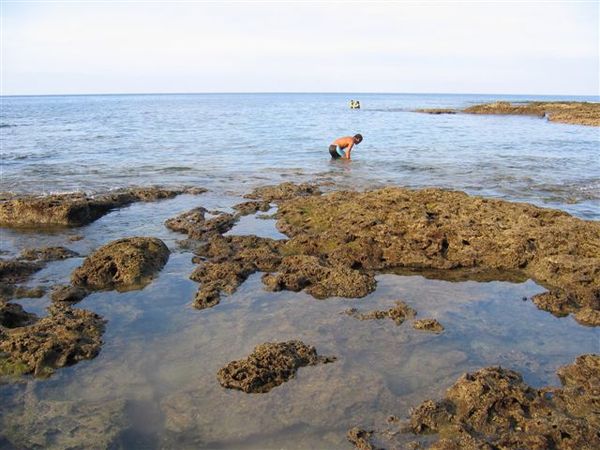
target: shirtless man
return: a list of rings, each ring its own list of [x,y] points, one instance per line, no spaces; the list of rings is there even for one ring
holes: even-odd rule
[[[333,159],[338,159],[340,158],[350,160],[351,158],[350,154],[354,146],[359,144],[363,139],[362,134],[357,134],[352,137],[350,136],[342,137],[335,140],[329,147],[329,151]]]

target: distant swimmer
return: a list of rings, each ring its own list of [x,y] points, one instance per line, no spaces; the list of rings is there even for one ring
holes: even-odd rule
[[[350,100],[350,109],[360,109],[360,101],[356,100]]]
[[[361,134],[357,134],[352,137],[351,136],[341,137],[335,140],[329,147],[329,151],[333,159],[338,159],[340,158],[350,160],[351,158],[351,152],[354,146],[359,144],[362,142],[363,138]]]

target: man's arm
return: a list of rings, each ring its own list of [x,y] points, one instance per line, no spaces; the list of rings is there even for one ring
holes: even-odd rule
[[[354,142],[352,142],[347,148],[346,146],[345,153],[345,158],[349,160],[351,160],[351,156],[350,156],[352,148],[353,148],[354,144]]]

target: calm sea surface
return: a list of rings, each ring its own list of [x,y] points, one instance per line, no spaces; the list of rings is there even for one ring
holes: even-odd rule
[[[184,237],[167,229],[163,221],[197,206],[229,212],[253,186],[289,181],[330,181],[334,186],[364,188],[392,184],[415,187],[438,186],[559,208],[586,219],[600,219],[599,129],[551,123],[536,118],[487,116],[416,114],[407,110],[423,107],[461,107],[502,97],[436,95],[175,95],[19,97],[1,98],[2,191],[37,193],[76,191],[96,192],[130,185],[207,186],[210,192],[120,208],[88,225],[75,229],[25,230],[0,229],[0,251],[4,257],[15,257],[23,248],[62,244],[81,256],[49,263],[27,283],[47,289],[44,298],[17,300],[29,311],[44,316],[53,285],[69,283],[70,274],[92,250],[122,236],[153,236],[162,239],[172,252],[168,262],[153,282],[141,290],[125,292],[96,292],[75,306],[101,314],[107,321],[103,347],[96,358],[59,370],[48,379],[0,380],[0,449],[44,448],[177,449],[351,449],[344,434],[352,426],[383,428],[389,415],[406,418],[410,410],[429,398],[440,398],[462,373],[495,364],[518,370],[532,386],[559,385],[555,370],[584,353],[600,353],[600,329],[581,326],[571,317],[558,318],[536,307],[529,299],[545,289],[531,280],[454,281],[429,279],[419,275],[378,274],[376,291],[361,299],[332,298],[318,301],[304,292],[266,292],[258,272],[213,308],[198,311],[190,306],[199,285],[188,278],[193,269],[192,254],[177,242]],[[246,357],[258,343],[296,339],[315,346],[320,354],[338,356],[333,364],[301,368],[295,378],[265,394],[249,394],[220,387],[215,373],[230,361]],[[351,306],[363,311],[389,308],[400,298],[416,310],[419,318],[436,317],[445,327],[444,334],[434,335],[414,330],[409,321],[397,327],[392,320],[360,321],[340,313]],[[358,132],[365,136],[351,163],[330,160],[327,148],[333,138]],[[229,233],[282,238],[273,221],[246,215]],[[364,109],[352,112],[346,105],[350,98],[359,98]]]
[[[193,183],[212,188],[238,189],[243,186],[293,180],[328,178],[342,186],[369,187],[390,183],[412,187],[441,186],[483,195],[523,201],[564,209],[578,216],[592,219],[600,217],[600,137],[598,128],[553,123],[530,117],[416,114],[409,110],[426,107],[465,107],[472,104],[497,100],[564,99],[599,101],[593,97],[536,97],[465,95],[383,94],[199,94],[195,95],[139,95],[3,97],[1,115],[2,175],[0,190],[33,193],[83,190],[91,192],[130,185],[148,184],[177,185]],[[361,132],[366,140],[356,149],[353,164],[329,161],[327,146],[335,137]],[[362,110],[349,110],[349,98],[360,99]]]

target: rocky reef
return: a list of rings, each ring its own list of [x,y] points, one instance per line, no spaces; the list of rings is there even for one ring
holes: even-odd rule
[[[474,105],[461,110],[437,108],[418,109],[414,112],[433,114],[454,114],[458,112],[470,114],[518,115],[528,115],[542,118],[546,118],[550,121],[555,122],[593,126],[600,126],[600,103],[580,102],[561,102],[557,101],[545,102],[535,101],[531,102],[513,103],[505,101],[499,101],[491,103]]]
[[[425,318],[423,319],[415,320],[412,327],[418,330],[427,331],[435,333],[441,333],[444,329],[443,325],[435,319],[431,318]]]
[[[63,226],[75,227],[84,225],[94,221],[116,208],[126,206],[136,202],[147,202],[170,198],[183,193],[199,194],[206,190],[200,188],[166,189],[155,187],[135,187],[92,196],[84,194],[63,194],[43,196],[19,196],[0,202],[0,226],[16,227]]]
[[[464,193],[437,189],[414,190],[390,187],[366,192],[336,192],[326,195],[301,197],[283,202],[279,206],[277,228],[291,238],[285,244],[285,253],[314,257],[325,267],[357,271],[370,278],[374,272],[398,269],[425,270],[469,270],[473,273],[488,271],[520,273],[549,288],[549,292],[534,297],[534,302],[541,308],[560,316],[575,312],[575,318],[585,325],[599,325],[600,291],[600,223],[575,218],[563,212],[524,204],[471,196]]]
[[[166,263],[169,257],[170,251],[160,239],[148,237],[131,237],[114,241],[101,247],[88,256],[80,267],[74,270],[71,276],[71,281],[74,286],[90,290],[100,290],[117,289],[124,290],[136,288],[148,283],[152,278]]]
[[[294,377],[297,370],[301,367],[336,361],[334,357],[325,357],[317,355],[315,348],[307,345],[300,341],[288,341],[279,343],[265,343],[257,346],[247,358],[231,362],[218,371],[217,377],[221,385],[226,388],[242,390],[247,393],[265,393]]]
[[[55,369],[74,364],[82,360],[94,358],[99,352],[102,342],[101,337],[104,331],[104,320],[96,314],[89,311],[56,305],[49,306],[49,315],[38,320],[35,315],[24,312],[20,306],[9,304],[0,305],[2,321],[0,325],[0,375],[19,375],[32,373],[36,376],[43,377],[49,376]]]
[[[356,427],[349,431],[348,438],[358,449],[375,448],[380,445],[390,448],[399,448],[399,439],[411,434],[418,439],[434,434],[439,439],[428,448],[435,449],[457,449],[464,448],[483,449],[512,448],[545,449],[594,449],[600,447],[600,420],[597,413],[600,406],[600,355],[580,355],[573,364],[559,368],[557,373],[562,384],[561,388],[548,387],[536,389],[526,384],[519,373],[499,367],[489,367],[462,376],[448,389],[444,398],[438,401],[427,400],[411,412],[409,421],[395,430],[363,430]],[[420,441],[413,441],[414,448],[422,448]]]

